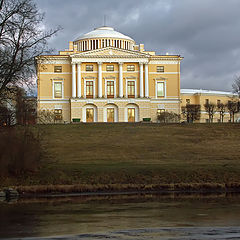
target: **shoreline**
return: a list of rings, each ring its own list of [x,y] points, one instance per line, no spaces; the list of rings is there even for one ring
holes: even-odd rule
[[[217,183],[202,183],[186,184],[180,183],[182,184],[156,184],[152,185],[134,184],[115,184],[101,185],[103,184],[95,185],[43,185],[21,186],[13,186],[2,188],[5,189],[12,189],[16,190],[19,194],[19,198],[44,198],[67,197],[92,196],[104,196],[119,195],[154,194],[170,194],[174,193],[179,194],[207,194],[236,193],[240,193],[240,183],[225,183],[221,184]]]

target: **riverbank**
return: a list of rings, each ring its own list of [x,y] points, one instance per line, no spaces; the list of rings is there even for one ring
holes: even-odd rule
[[[240,166],[239,162],[240,150],[239,146],[240,138],[240,124],[120,124],[78,124],[74,125],[44,125],[33,127],[33,131],[39,131],[41,142],[40,160],[37,170],[32,172],[22,172],[16,176],[0,176],[0,188],[12,186],[22,192],[44,193],[55,192],[65,193],[76,192],[110,192],[139,191],[186,191],[219,191],[239,191],[240,181]]]
[[[114,184],[104,185],[98,184],[100,185],[56,185],[28,186],[19,186],[15,188],[20,194],[21,197],[31,197],[54,196],[62,196],[95,195],[115,195],[143,193],[156,193],[161,194],[174,192],[189,193],[226,193],[240,193],[240,184],[235,183],[223,184],[204,183],[200,184],[168,184],[144,185],[128,184],[120,185]]]

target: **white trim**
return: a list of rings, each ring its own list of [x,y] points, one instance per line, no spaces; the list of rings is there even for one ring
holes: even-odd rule
[[[54,109],[61,109],[62,110],[63,109],[62,105],[54,105]]]
[[[167,94],[165,93],[167,93],[166,88],[167,88],[166,85],[166,80],[162,80],[154,79],[156,80],[155,83],[155,98],[158,99],[167,98]],[[160,83],[164,83],[164,96],[162,97],[158,97],[157,94],[157,84]]]
[[[78,63],[77,66],[77,97],[80,98],[81,98],[81,90],[82,86],[81,81],[82,83],[81,79],[82,81],[81,76],[81,63]]]
[[[107,98],[107,82],[109,81],[113,81],[114,83],[114,98],[116,98],[116,77],[110,76],[106,77],[104,77],[105,88],[104,91],[105,89],[104,97]]]
[[[113,103],[108,103],[108,104],[104,106],[103,111],[103,122],[107,122],[107,109],[109,108],[113,108],[114,110],[114,122],[118,122],[119,121],[118,110],[118,106],[117,106]]]
[[[149,64],[177,64],[181,61],[179,60],[165,60],[167,61],[161,60],[151,60],[151,58]]]
[[[119,73],[119,71],[102,71],[102,73],[106,73],[110,74],[115,73]]]
[[[144,93],[143,80],[143,64],[141,63],[139,64],[140,70],[140,75],[139,73],[140,77],[139,75],[140,82],[139,80],[140,90],[140,98],[143,98],[144,97]]]
[[[121,62],[128,63],[137,63],[135,62],[142,63],[146,63],[148,60],[148,58],[132,58],[128,56],[118,56],[110,55],[112,56],[106,55],[108,56],[96,56],[86,57],[72,58],[72,63],[76,63],[76,64],[80,62],[85,63],[85,62],[98,63],[98,62],[107,63],[111,62],[112,63],[117,63],[121,61]]]
[[[123,73],[130,73],[128,74],[135,73],[139,73],[141,71],[123,71]],[[143,64],[143,63],[142,62],[142,64]]]
[[[151,99],[151,103],[180,103],[180,98],[178,101],[174,100],[167,100],[161,99],[161,101],[159,97],[158,99],[152,100]]]
[[[72,66],[72,97],[75,98],[76,96],[76,64],[73,63]]]
[[[94,122],[98,122],[98,115],[97,117],[98,113],[97,106],[94,106],[96,105],[90,103],[89,105],[88,103],[82,107],[82,121],[85,122],[86,122],[86,109],[89,108],[93,108],[94,110]]]
[[[135,110],[135,122],[139,122],[139,106],[135,104],[130,104],[132,103],[128,104],[125,106],[124,117],[125,122],[128,122],[128,108],[134,108]]]
[[[149,71],[147,70],[149,70],[147,62],[144,66],[145,80],[145,97],[147,97],[148,99],[149,95]]]
[[[90,74],[94,73],[98,73],[98,71],[80,71],[83,73]],[[90,64],[89,63],[89,65],[90,65]]]
[[[86,100],[86,81],[93,81],[93,97],[94,99],[96,95],[95,91],[95,87],[96,77],[92,77],[90,76],[88,77],[84,77],[84,97]]]
[[[149,72],[149,74],[157,74],[161,75],[168,74],[179,74],[179,72]]]
[[[102,98],[102,62],[98,62],[98,97],[101,98]]]
[[[57,80],[52,79],[52,99],[57,99],[55,100],[62,99],[60,100],[64,99],[64,80],[59,80],[55,79]],[[54,83],[62,83],[62,97],[60,98],[55,98],[54,89],[55,91],[54,87]]]
[[[57,55],[56,58],[55,58],[54,57],[54,56],[50,56],[54,58],[55,59],[48,59],[47,59],[48,57],[46,56],[46,59],[41,59],[43,58],[40,58],[39,63],[42,64],[70,64],[70,60],[67,59],[56,59],[57,58],[58,58]]]
[[[53,100],[38,100],[38,103],[45,103],[49,104],[56,103],[65,103],[69,104],[69,99],[67,100],[62,99],[64,100],[51,99]]]
[[[126,81],[125,86],[125,95],[126,93],[125,97],[128,98],[128,81],[134,81],[135,83],[135,98],[137,98],[137,78],[135,76],[131,76],[129,77],[125,77],[125,83]]]
[[[55,75],[59,75],[64,74],[62,75],[73,74],[70,72],[63,72],[59,73],[51,72],[39,72],[40,75],[50,75],[48,74]]]

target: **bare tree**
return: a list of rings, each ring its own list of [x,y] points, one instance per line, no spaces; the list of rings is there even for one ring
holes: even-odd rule
[[[227,104],[219,103],[217,105],[217,110],[220,114],[220,122],[223,122],[224,121],[224,117],[226,110],[227,106],[225,105]]]
[[[24,125],[32,124],[36,123],[36,107],[37,105],[36,98],[27,96],[26,92],[22,89],[18,89],[18,91],[16,95],[16,108],[15,106],[16,112],[16,120],[17,124]]]
[[[239,101],[234,99],[230,100],[229,100],[227,104],[227,108],[230,115],[230,122],[234,122],[235,120],[235,114],[239,112]]]
[[[39,110],[37,114],[37,119],[39,124],[51,124],[55,123],[55,115],[53,111],[45,110]]]
[[[208,114],[209,118],[209,122],[212,123],[213,121],[213,117],[217,109],[217,108],[216,104],[211,103],[207,103],[205,104],[204,105],[205,110]]]
[[[181,108],[183,116],[187,119],[187,122],[194,122],[195,120],[199,120],[201,115],[201,106],[198,104],[186,104],[186,106],[184,106]]]
[[[235,79],[234,83],[232,85],[233,93],[234,93],[238,94],[239,99],[240,97],[240,76],[237,76]]]
[[[159,122],[164,123],[179,123],[180,119],[180,115],[176,113],[172,112],[165,112],[165,111],[157,115],[157,118]]]
[[[35,76],[35,57],[45,53],[48,50],[47,45],[47,40],[57,32],[60,28],[55,29],[47,32],[43,30],[44,28],[42,23],[45,16],[39,12],[33,0],[0,0],[0,98],[3,97],[6,91],[11,91],[14,86],[28,85]]]

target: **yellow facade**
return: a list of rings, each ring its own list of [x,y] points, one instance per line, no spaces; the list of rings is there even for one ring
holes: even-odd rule
[[[187,104],[196,104],[200,105],[201,109],[200,119],[195,122],[197,122],[204,123],[209,122],[209,118],[208,114],[205,109],[204,105],[208,102],[212,104],[218,105],[218,103],[227,104],[229,100],[230,101],[234,101],[234,99],[238,99],[237,95],[230,92],[214,91],[206,90],[186,89],[182,89],[181,92],[181,107],[187,106],[185,105]],[[213,122],[217,123],[221,121],[220,113],[216,107],[213,117]],[[226,107],[225,110],[225,114],[224,112],[223,122],[229,122],[230,120],[230,115]],[[235,121],[238,121],[239,115],[240,114],[236,114]],[[183,115],[181,119],[186,120]]]
[[[37,58],[38,66],[38,111],[45,111],[47,110],[61,114],[60,122],[67,122],[78,121],[87,122],[91,121],[96,122],[126,122],[133,121],[137,122],[141,121],[145,118],[150,118],[152,122],[157,122],[157,113],[158,109],[162,109],[180,114],[180,61],[183,59],[178,55],[157,55],[153,52],[145,51],[143,44],[137,45],[134,40],[115,31],[111,28],[107,27],[101,27],[69,43],[69,49],[59,52],[59,55],[41,56]]]

